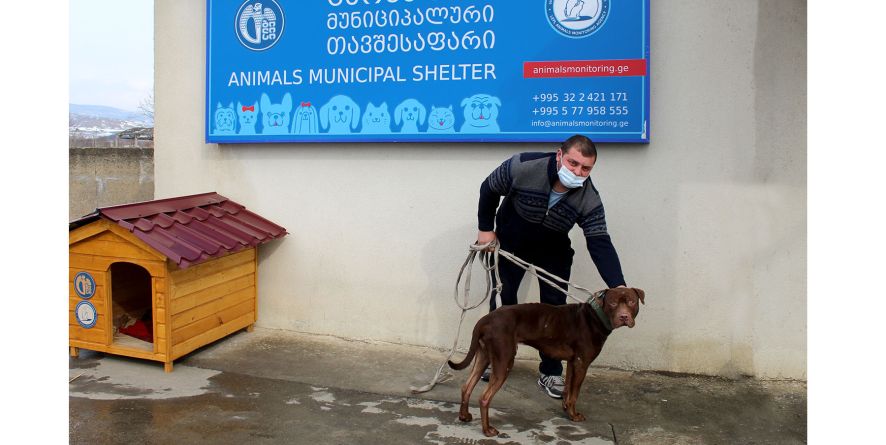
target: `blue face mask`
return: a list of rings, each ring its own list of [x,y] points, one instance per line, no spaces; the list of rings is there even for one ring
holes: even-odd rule
[[[564,166],[559,169],[558,174],[561,184],[567,188],[572,189],[581,187],[588,178],[587,176],[578,176],[573,173],[568,169]]]

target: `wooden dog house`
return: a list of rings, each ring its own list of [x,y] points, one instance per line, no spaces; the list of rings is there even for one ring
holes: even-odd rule
[[[259,245],[286,235],[286,230],[225,197],[215,193],[195,195],[102,208],[69,224],[69,344],[72,356],[78,356],[78,348],[163,362],[166,372],[171,372],[174,359],[244,328],[251,331],[257,316],[257,249]]]

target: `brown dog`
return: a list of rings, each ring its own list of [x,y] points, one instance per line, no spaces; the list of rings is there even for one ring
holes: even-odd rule
[[[470,394],[486,368],[491,362],[491,376],[487,387],[480,399],[480,407],[483,433],[488,437],[497,435],[498,431],[489,424],[488,411],[491,400],[504,383],[513,365],[518,343],[526,344],[553,358],[567,361],[565,384],[562,406],[572,421],[583,421],[586,417],[576,411],[575,404],[589,365],[598,356],[611,330],[623,326],[633,327],[639,310],[639,303],[644,303],[644,290],[633,288],[612,288],[598,293],[586,303],[557,306],[539,303],[518,304],[502,307],[485,315],[475,324],[469,351],[461,363],[448,362],[450,367],[457,370],[464,369],[476,355],[477,359],[466,382],[462,388],[459,420],[466,422],[473,420],[468,408]]]

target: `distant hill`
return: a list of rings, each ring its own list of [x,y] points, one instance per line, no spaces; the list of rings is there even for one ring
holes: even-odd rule
[[[97,105],[69,104],[69,113],[74,114],[108,118],[120,120],[136,121],[149,123],[149,120],[141,112],[135,111],[129,111],[107,106]]]
[[[115,134],[127,129],[137,127],[153,127],[153,122],[138,111],[129,111],[107,106],[95,105],[69,104],[69,134],[73,136],[88,137],[100,137]]]

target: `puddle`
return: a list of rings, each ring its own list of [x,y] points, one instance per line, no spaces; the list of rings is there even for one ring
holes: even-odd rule
[[[98,400],[141,399],[166,399],[197,396],[207,393],[211,384],[209,380],[221,372],[179,365],[172,373],[164,372],[163,367],[153,363],[117,360],[110,358],[103,360],[93,367],[69,370],[70,378],[78,377],[69,386],[69,396]]]

